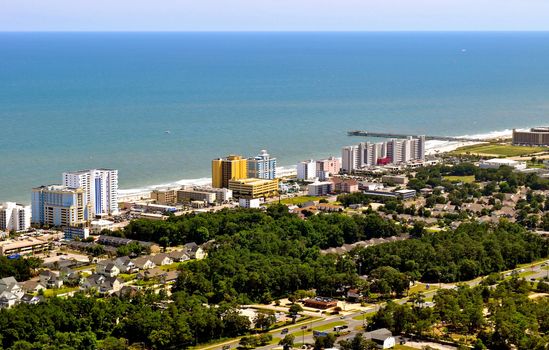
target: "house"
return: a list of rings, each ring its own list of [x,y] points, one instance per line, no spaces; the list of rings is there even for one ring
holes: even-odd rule
[[[349,289],[347,292],[347,299],[357,301],[361,299],[362,297],[362,295],[358,289]]]
[[[72,286],[78,285],[80,282],[81,276],[80,272],[72,270],[73,269],[68,268],[64,268],[60,270],[60,276],[65,284]]]
[[[63,286],[63,280],[64,279],[60,278],[59,274],[49,270],[45,270],[40,273],[40,284],[44,286],[46,286],[46,288],[59,288]]]
[[[122,281],[115,277],[107,277],[103,275],[98,274],[94,274],[86,278],[85,278],[81,286],[81,289],[86,290],[95,290],[101,294],[111,294],[120,290],[122,286]]]
[[[165,276],[167,272],[158,268],[153,268],[145,271],[139,272],[136,277],[139,280],[148,280],[155,279],[162,280],[164,276]]]
[[[36,296],[32,294],[26,294],[20,299],[21,303],[24,303],[33,305],[38,304],[38,303],[43,301],[45,299],[41,296]]]
[[[185,249],[187,253],[191,259],[199,259],[197,260],[203,259],[206,255],[206,254],[203,249],[194,242],[189,243],[185,244]]]
[[[105,260],[97,263],[96,268],[96,273],[103,275],[107,277],[113,277],[117,276],[120,272],[120,270],[115,264],[112,260]]]
[[[179,250],[177,251],[173,251],[168,254],[169,257],[175,262],[182,262],[190,259],[190,258],[187,253],[183,250]]]
[[[38,293],[40,290],[44,290],[47,289],[40,281],[32,280],[27,280],[29,281],[22,282],[21,285],[22,288],[25,293],[32,294]]]
[[[319,309],[327,309],[338,306],[337,305],[337,300],[331,299],[332,298],[318,297],[314,297],[316,298],[311,298],[304,301],[304,306]]]
[[[378,348],[385,349],[393,348],[395,345],[395,339],[392,335],[391,331],[385,328],[381,328],[370,332],[365,333],[365,338],[375,342]]]
[[[14,295],[19,299],[24,295],[24,292],[21,286],[16,280],[14,277],[7,277],[0,279],[0,293],[6,292],[10,293]]]
[[[0,293],[0,308],[9,308],[16,305],[19,302],[20,298],[16,295],[10,292],[6,291]]]
[[[148,256],[143,256],[133,259],[132,261],[137,269],[141,270],[145,270],[150,269],[156,267],[156,266]]]
[[[169,255],[164,253],[160,253],[151,257],[152,262],[157,266],[161,266],[168,265],[172,264],[174,261],[168,256]]]
[[[122,273],[134,273],[138,271],[139,270],[138,268],[132,260],[127,256],[122,256],[124,257],[118,257],[114,262],[116,266],[120,271]]]

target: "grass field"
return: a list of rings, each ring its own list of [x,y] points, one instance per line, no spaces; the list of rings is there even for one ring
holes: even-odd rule
[[[541,152],[549,150],[549,148],[545,147],[539,147],[517,146],[505,144],[481,144],[477,145],[466,146],[459,148],[451,153],[458,154],[474,154],[499,157],[497,156],[504,156],[508,157],[528,155],[529,154]]]
[[[44,297],[48,298],[53,297],[71,292],[78,291],[79,289],[79,287],[61,287],[63,288],[54,289],[50,289],[44,290]]]
[[[281,203],[287,205],[299,205],[309,201],[317,201],[321,199],[321,197],[311,196],[299,196],[301,197],[286,198],[281,200]]]
[[[452,182],[473,183],[475,180],[475,176],[473,175],[469,176],[444,176],[444,179],[451,182]]]
[[[344,324],[346,323],[343,321],[335,321],[321,326],[315,327],[314,326],[313,330],[318,331],[332,331],[335,326],[345,325]]]

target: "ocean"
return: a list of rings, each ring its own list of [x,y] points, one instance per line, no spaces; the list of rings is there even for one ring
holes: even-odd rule
[[[125,189],[210,177],[210,159],[231,154],[255,155],[266,148],[281,166],[293,165],[300,160],[340,154],[340,147],[360,141],[346,135],[347,130],[358,129],[417,134],[466,135],[549,124],[549,33],[0,33],[0,201],[30,202],[31,187],[60,182],[62,171],[96,167],[119,168],[120,188]]]

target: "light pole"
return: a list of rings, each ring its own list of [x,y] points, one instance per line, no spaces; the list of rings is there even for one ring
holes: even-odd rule
[[[301,326],[302,332],[302,347],[305,343],[304,342],[304,337],[305,331],[307,328],[307,326],[305,325],[303,326]]]
[[[361,313],[363,317],[362,321],[363,321],[362,327],[363,325],[363,330],[365,330],[365,317],[366,311],[361,311]]]

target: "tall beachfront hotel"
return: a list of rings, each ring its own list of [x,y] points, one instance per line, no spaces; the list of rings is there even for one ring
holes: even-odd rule
[[[342,148],[342,170],[347,173],[351,173],[356,170],[372,166],[388,164],[400,164],[412,161],[421,161],[425,159],[425,136],[422,135],[415,138],[411,136],[405,139],[391,139],[385,142],[374,143],[368,142],[362,142],[357,145],[349,146]]]
[[[247,174],[248,178],[254,178],[271,180],[276,178],[276,165],[277,163],[276,158],[271,158],[269,154],[266,150],[261,150],[257,156],[253,157],[247,159]]]
[[[40,226],[45,225],[53,227],[72,227],[85,226],[89,216],[89,206],[87,202],[86,194],[82,188],[72,188],[60,185],[50,185],[32,188],[32,197],[31,201],[32,213],[32,223]]]
[[[237,155],[230,155],[225,158],[220,158],[212,160],[212,187],[217,188],[228,188],[230,179],[231,180],[247,179],[247,160],[241,156]]]
[[[0,205],[0,231],[22,231],[26,230],[30,228],[31,218],[31,207],[22,205],[12,202],[7,202]]]
[[[63,185],[72,188],[82,188],[85,193],[87,202],[91,207],[91,216],[98,217],[109,215],[115,215],[119,213],[118,204],[118,170],[108,169],[90,169],[73,172],[65,172],[62,177]]]

